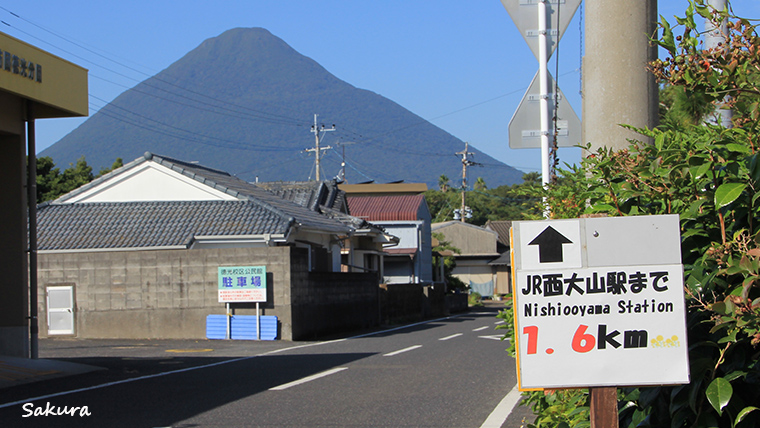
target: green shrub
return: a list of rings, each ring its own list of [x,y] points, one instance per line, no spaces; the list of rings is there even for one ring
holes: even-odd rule
[[[673,37],[673,28],[663,19],[661,24],[662,38],[656,42],[670,52],[671,58],[654,62],[651,69],[662,83],[679,87],[698,98],[712,102],[723,100],[734,110],[734,127],[730,129],[712,125],[691,125],[682,121],[668,121],[659,130],[637,129],[639,133],[654,140],[652,145],[633,142],[628,149],[617,151],[601,149],[585,158],[580,165],[562,172],[562,178],[542,193],[554,218],[574,218],[583,214],[604,213],[611,216],[679,214],[684,268],[691,383],[686,385],[619,389],[620,427],[760,427],[760,277],[760,154],[757,149],[760,137],[760,38],[747,20],[738,19],[729,23],[729,38],[721,50],[701,51],[694,15],[728,20],[726,13],[713,12],[698,1],[691,1],[685,18],[676,18],[684,30],[682,35]],[[542,392],[526,393],[527,401],[537,413],[535,427],[564,423],[573,426],[583,426],[582,411],[572,413],[573,405],[587,406],[587,394],[578,390],[571,393],[546,395]],[[507,309],[499,316],[510,321],[513,313]],[[512,340],[514,333],[509,321],[505,326]]]
[[[472,291],[471,291],[468,296],[468,305],[472,307],[473,306],[483,306],[482,301],[482,297],[479,293]]]

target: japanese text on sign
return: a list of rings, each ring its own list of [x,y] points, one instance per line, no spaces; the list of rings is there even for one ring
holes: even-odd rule
[[[686,351],[685,334],[682,325],[684,314],[682,269],[680,265],[660,265],[617,268],[572,269],[549,272],[525,272],[518,274],[515,292],[518,341],[523,388],[613,384],[622,385],[661,383],[684,375],[661,361],[676,361]],[[615,353],[614,364],[603,366],[596,360],[608,358],[610,352]],[[567,370],[593,366],[594,370]],[[648,350],[646,355],[641,354],[642,350]]]
[[[266,267],[262,266],[254,267],[218,267],[218,288],[219,302],[266,302]]]
[[[680,384],[689,383],[688,345],[686,335],[683,268],[681,264],[679,216],[674,215],[592,218],[512,222],[512,233],[515,332],[519,389]]]

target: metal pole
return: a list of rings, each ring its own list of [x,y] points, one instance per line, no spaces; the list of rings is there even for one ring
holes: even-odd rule
[[[540,118],[542,182],[542,186],[546,188],[550,181],[550,135],[549,98],[548,69],[548,48],[547,25],[547,9],[546,0],[540,0],[538,4],[539,72],[539,92],[540,98],[539,102]],[[543,201],[544,209],[544,217],[549,219],[550,213],[547,204],[546,197]]]
[[[226,339],[231,339],[231,318],[230,303],[226,303],[226,312],[227,317],[226,334]]]
[[[257,340],[261,340],[260,318],[260,311],[259,302],[256,302],[256,316],[257,336]]]
[[[550,181],[550,165],[549,161],[550,143],[549,91],[547,66],[548,58],[547,17],[547,9],[546,0],[541,0],[538,4],[539,62],[539,87],[540,93],[541,153],[542,175],[542,183],[545,187]]]
[[[27,142],[28,146],[27,189],[29,224],[29,287],[30,323],[30,356],[33,360],[38,358],[38,339],[39,335],[38,314],[38,291],[37,262],[37,198],[36,171],[37,167],[36,156],[36,143],[34,109],[34,104],[28,101],[27,106]]]

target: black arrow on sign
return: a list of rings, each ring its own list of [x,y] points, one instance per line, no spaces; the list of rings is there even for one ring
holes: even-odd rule
[[[562,244],[572,244],[570,240],[550,226],[549,226],[544,230],[534,239],[527,245],[538,245],[539,249],[539,259],[540,263],[544,263],[563,262]]]

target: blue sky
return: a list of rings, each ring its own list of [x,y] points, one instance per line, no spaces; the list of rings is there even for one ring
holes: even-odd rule
[[[124,91],[170,65],[205,40],[234,27],[264,27],[302,54],[311,58],[339,78],[359,88],[370,90],[386,97],[495,158],[524,171],[540,171],[539,149],[509,150],[507,135],[509,121],[539,65],[499,0],[388,0],[380,1],[352,0],[223,0],[215,2],[196,0],[133,0],[128,2],[107,0],[34,1],[0,4],[1,31],[89,69],[90,114]],[[559,45],[559,85],[580,118],[581,114],[580,80],[581,48],[581,13],[576,13]],[[61,139],[84,119],[50,119],[37,121],[37,148],[41,150]],[[760,18],[759,0],[734,0],[730,2],[738,16]],[[683,15],[687,0],[659,0],[660,13],[674,22],[673,14]],[[561,149],[560,160],[571,164],[580,160],[580,149]],[[340,127],[340,118],[320,117]],[[304,143],[309,145],[314,135],[305,132]],[[549,69],[555,75],[555,53]]]

